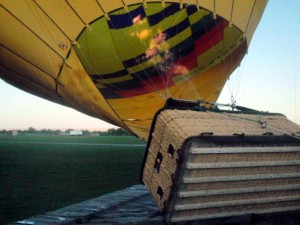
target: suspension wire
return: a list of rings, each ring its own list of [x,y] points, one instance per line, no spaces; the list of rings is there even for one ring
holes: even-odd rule
[[[161,70],[163,69],[159,68],[159,63],[153,65],[161,78],[162,82],[164,83],[165,89],[165,100],[171,96],[170,94],[169,87],[169,82],[171,75],[171,71],[167,69],[165,70]],[[170,60],[165,60],[166,64],[165,68],[167,68],[174,63],[174,57],[172,57],[174,52],[173,52],[170,58],[172,59]],[[163,12],[163,18],[164,18],[162,22],[162,30],[164,31],[166,27],[166,21],[164,15],[164,10]],[[161,94],[161,93],[159,90],[148,75],[149,74],[146,74],[148,77],[151,83],[155,86],[157,91]],[[174,17],[176,18],[175,25],[180,19],[179,15],[178,17]],[[177,33],[178,27],[178,23],[176,26],[176,35]],[[132,20],[135,19],[130,16]],[[163,41],[162,43],[168,43],[164,41]],[[174,16],[176,14],[175,12]],[[172,50],[175,51],[175,49]],[[142,67],[141,64],[140,66]],[[144,70],[143,67],[142,69]],[[165,52],[164,53],[165,55]]]
[[[237,116],[225,114],[227,116],[241,119],[253,122],[259,123],[262,127],[263,128],[268,127],[276,131],[278,131],[284,134],[285,135],[292,137],[296,139],[300,140],[300,135],[299,137],[294,135],[287,131],[281,128],[277,127],[276,126],[267,124],[265,121],[262,121],[262,114],[260,114],[260,119],[258,120],[250,119]],[[261,113],[263,113],[262,111]]]
[[[237,97],[239,90],[240,86],[241,78],[242,75],[239,76],[239,72],[238,74],[237,72],[237,78],[234,83],[233,86],[234,91],[236,88],[236,91],[235,96],[233,96],[234,94],[232,90],[230,88],[231,102],[232,104],[236,104]],[[248,21],[247,24],[245,31],[247,31],[249,25],[250,19],[252,16],[252,12],[253,14],[254,7],[256,3],[256,0],[255,1],[252,6],[251,13]],[[242,70],[238,70],[242,72],[240,73],[243,74],[243,70],[244,70],[245,63],[244,62]],[[239,55],[239,57],[242,53],[242,47]],[[232,54],[231,56],[231,64],[232,62]],[[231,16],[230,21],[232,18],[232,14],[231,12]],[[228,86],[230,87],[230,83]],[[233,3],[234,5],[234,0]],[[233,10],[232,11],[233,13]],[[231,65],[232,67],[232,64]]]
[[[218,34],[218,37],[220,41],[222,41],[222,48],[221,52],[225,51],[224,50],[224,38],[223,36],[223,40],[221,39],[222,37],[221,38],[219,27],[216,20],[218,19],[215,19],[216,26]],[[225,61],[225,57],[222,57],[222,55],[219,57],[221,57],[221,61],[219,62],[223,63],[224,67],[227,68],[227,62]],[[226,77],[226,72],[225,74],[224,69],[221,69],[222,67],[220,69],[222,74],[223,74],[224,77]],[[210,36],[209,37],[211,43],[212,45],[212,42]]]
[[[241,69],[239,65],[234,72],[235,72],[236,75],[237,73],[236,77],[240,77],[240,78],[236,78],[232,85],[231,79],[228,80],[228,87],[230,95],[230,101],[234,103],[235,102],[236,104],[237,94],[238,96],[241,80],[241,76],[243,76],[239,74],[243,74],[244,69],[245,65],[245,63],[243,63],[243,68]],[[241,39],[238,40],[242,43],[239,44],[240,50],[239,54],[237,58],[241,57],[241,56],[243,52],[243,46],[241,46],[245,44],[245,42],[244,40],[240,41]],[[230,58],[231,60],[231,66],[233,65],[232,58],[232,53]],[[234,89],[235,91],[236,89],[235,93],[236,92],[234,96]],[[247,60],[246,56],[245,54],[245,57]],[[230,78],[232,77],[234,76],[230,76]],[[237,89],[236,87],[237,85]],[[246,63],[246,60],[245,61]]]
[[[211,38],[209,34],[209,32],[205,23],[203,19],[203,16],[201,20],[204,26],[206,33],[206,34],[208,37],[209,41],[211,45],[212,47],[213,45],[213,43]],[[224,77],[226,77],[225,73],[224,72],[222,67],[220,67],[220,70]],[[214,52],[215,50],[215,55],[217,55],[217,51],[215,48]],[[217,28],[218,33],[219,33],[219,29]],[[223,43],[224,45],[224,41],[223,39]],[[186,83],[189,81],[184,82]],[[183,94],[182,92],[181,96]],[[222,49],[223,51],[223,46]],[[220,59],[223,60],[225,59]]]
[[[100,80],[105,84],[111,87],[121,91],[126,91],[126,89],[121,88],[111,83],[108,83],[105,78],[101,77],[100,76]],[[95,74],[99,74],[97,70],[95,68],[89,61],[82,52],[80,48],[78,50],[80,51],[86,62],[92,69],[95,73]],[[159,91],[157,87],[154,84],[154,87],[150,85],[149,86],[153,91],[158,93],[161,98],[162,96],[162,95]],[[139,76],[136,76],[138,79],[146,83],[147,85],[147,81]],[[145,74],[146,74],[148,78],[149,76],[142,66],[139,63],[139,67],[141,67]],[[126,44],[127,44],[128,49],[132,51],[130,47],[129,49],[128,43],[125,41],[123,36],[121,36]],[[118,53],[117,56],[122,62],[122,59]],[[105,45],[105,48],[109,50],[109,47]],[[115,29],[115,27],[112,22],[111,24]],[[113,37],[112,34],[111,37]],[[115,44],[114,41],[113,43]],[[111,32],[110,30],[109,32]],[[134,58],[136,58],[135,56]]]
[[[210,36],[207,28],[205,23],[204,23],[203,19],[201,19],[206,31],[208,37],[211,44],[212,46],[212,40]],[[220,70],[224,77],[226,77],[226,73],[224,71],[222,67],[219,67]],[[218,35],[221,42],[221,38],[219,32],[219,28],[217,26]],[[184,84],[190,81],[188,80],[185,81],[185,82],[180,85],[180,87],[183,87]],[[224,39],[222,42],[222,52],[224,48]],[[223,64],[224,62],[226,67],[226,62],[224,58],[221,59],[221,61],[223,61]],[[182,92],[179,97],[183,95],[185,93],[183,92]],[[215,51],[217,51],[216,49]],[[195,71],[194,73],[196,73]],[[231,56],[232,58],[232,55]],[[173,61],[173,58],[172,59]]]
[[[206,25],[203,19],[203,17],[201,20],[204,26],[206,33],[206,34],[208,37],[210,43],[213,48],[213,43]],[[226,77],[226,73],[224,71],[223,67],[219,66],[221,67],[218,67],[221,73],[224,77]],[[224,39],[222,42],[222,52],[224,48],[223,44],[224,46]],[[218,25],[217,27],[216,25],[217,29],[219,38],[220,38],[219,31]],[[217,49],[215,49],[215,55],[219,55],[217,53]],[[224,58],[220,58],[222,59],[220,60],[224,62],[222,63],[227,63],[223,61],[225,60]],[[181,95],[185,92],[184,90]],[[189,81],[184,82],[186,83]],[[220,40],[221,42],[221,39]]]
[[[95,68],[91,65],[84,55],[85,54],[82,54],[85,59],[85,60],[94,71],[97,75],[98,73]],[[123,90],[124,92],[124,89],[122,89],[113,85],[114,84],[107,84],[109,85],[118,89],[119,90]],[[157,65],[154,65],[157,71],[160,73],[159,68],[158,70]],[[102,78],[102,79],[105,84],[105,79]],[[144,81],[144,82],[146,81],[141,78],[140,80]],[[163,77],[162,74],[161,72],[161,77]],[[165,23],[165,19],[164,22],[162,23]],[[147,72],[145,71],[144,71],[145,73]],[[165,85],[167,85],[166,82]]]
[[[171,75],[171,71],[167,68],[171,68],[171,66],[169,66],[174,64],[174,60],[173,53],[175,52],[172,52],[170,59],[172,60],[168,60],[164,59],[166,61],[162,61],[165,62],[164,70],[162,70],[159,66],[160,63],[156,64],[154,64],[154,66],[160,76],[163,83],[164,83],[165,89],[165,99],[167,99],[171,97],[169,89],[169,83]],[[166,28],[166,22],[164,14],[165,13],[163,9],[163,15],[162,28],[163,32]],[[174,23],[176,24],[177,23],[176,28],[176,32],[175,32],[177,35],[178,26],[179,24],[176,22],[180,20],[180,16],[174,18],[176,19]],[[166,43],[168,42],[164,41],[160,43]],[[179,12],[176,12],[173,16],[177,13]],[[163,53],[166,54],[166,51]],[[163,66],[163,63],[160,65]],[[164,2],[161,3],[164,4]],[[181,11],[180,9],[179,13]],[[169,51],[169,50],[170,49],[166,50]],[[172,50],[175,51],[175,49]],[[165,58],[165,55],[164,56]]]
[[[244,62],[243,67],[241,71],[240,68],[235,68],[238,69],[236,77],[237,77],[233,82],[233,87],[231,87],[230,80],[231,80],[230,78],[228,84],[230,96],[230,101],[232,106],[235,106],[237,101],[237,96],[239,92],[240,84],[241,80],[241,76],[243,73],[243,71],[245,64]],[[234,55],[230,54],[230,68],[234,67],[233,66],[233,56]],[[228,65],[225,59],[226,58],[222,58],[222,61],[225,67],[229,66]],[[221,39],[220,34],[219,27],[217,27],[218,34],[220,41]],[[223,38],[222,47],[222,52],[224,49],[224,40]],[[242,53],[242,47],[239,54],[239,58]],[[242,44],[243,43],[240,43],[240,47]],[[232,78],[232,76],[228,76],[231,78]],[[221,71],[224,72],[224,70]],[[226,74],[225,75],[226,77]]]
[[[237,100],[236,95],[237,95],[237,91],[236,86],[238,81],[237,81],[239,77],[240,71],[241,71],[239,66],[230,77],[227,82],[228,82],[228,86],[230,97],[230,101],[232,105],[235,105]]]
[[[143,71],[149,79],[154,86],[154,88],[150,85],[149,85],[154,92],[157,92],[160,97],[162,97],[162,95],[159,91],[158,89],[152,81],[147,73],[144,69],[140,64],[138,64],[140,68],[141,67]],[[126,89],[123,89],[111,84],[107,84],[110,86],[119,89],[117,90],[126,91]],[[138,79],[146,83],[147,85],[147,82],[139,76],[136,76]],[[97,0],[98,5],[103,12],[105,13],[101,6],[99,2]],[[132,51],[132,50],[133,49],[129,48],[128,44],[125,39],[124,42],[127,44],[128,49]],[[121,62],[122,61],[123,61],[119,54],[117,54],[117,55]],[[105,84],[106,83],[105,79],[102,78],[102,80],[103,80]],[[115,28],[114,24],[112,22],[111,25]],[[111,35],[111,30],[109,30],[112,38],[113,38],[112,33]],[[116,49],[117,49],[114,42],[113,41],[115,48]],[[136,58],[133,53],[131,54],[134,56],[135,60]],[[125,38],[123,37],[125,36],[121,36],[124,40]],[[130,16],[132,20],[134,19]],[[107,47],[106,45],[107,49],[109,49],[108,46]]]
[[[231,28],[231,30],[233,25],[232,22],[233,12],[235,1],[236,0],[233,0],[232,3],[231,8],[231,12],[229,22],[229,28]],[[230,58],[230,65],[232,68],[233,62],[233,57],[231,53]]]
[[[162,70],[157,67],[159,66],[157,66],[159,63],[155,64],[154,65],[154,66],[163,83],[164,83],[165,88],[166,88],[166,84],[164,79]],[[164,18],[162,22],[162,30],[165,30],[165,14],[163,2],[161,2],[161,5],[163,14],[163,18]],[[165,90],[165,99],[167,99],[167,94]],[[156,35],[159,35],[159,33],[158,33],[154,35],[154,39],[155,39]],[[159,53],[159,51],[157,48],[158,53],[157,51],[157,55],[161,55]],[[153,41],[158,45],[161,43],[157,44],[155,40]]]
[[[174,45],[175,41],[174,39],[172,44],[173,48],[173,51],[171,52],[170,61],[169,65],[165,66],[170,68],[171,69],[167,69],[165,75],[166,73],[166,93],[169,99],[171,96],[171,94],[169,90],[169,83],[172,77],[172,65],[174,65],[175,59],[174,55],[175,49]],[[175,21],[176,27],[175,37],[178,33],[179,24],[180,16],[176,17],[177,20]],[[185,9],[181,9],[178,13],[182,11],[183,10]],[[168,59],[167,62],[168,64]]]
[[[297,122],[297,115],[296,117],[297,113],[297,103],[296,105],[297,101],[297,83],[296,74],[294,74],[294,91],[295,89],[294,94],[295,94],[294,101],[294,110],[295,118],[295,122]]]
[[[243,73],[246,63],[247,58],[246,56],[248,55],[245,55],[245,58],[235,70],[228,81],[228,85],[230,96],[231,105],[232,104],[236,104],[242,78]],[[232,53],[230,58],[231,60],[231,66],[233,65],[232,58]],[[242,53],[242,49],[239,54],[240,56]],[[242,63],[242,67],[241,65]]]
[[[138,64],[138,65],[142,70],[148,79],[143,79],[141,76],[137,75],[136,76],[138,79],[146,84],[148,84],[151,89],[158,94],[161,98],[165,100],[165,98],[155,84],[151,79],[149,75],[146,70],[145,70],[141,64]],[[123,35],[121,35],[121,37],[129,50],[131,53],[134,59],[136,59],[135,55],[134,55],[132,50],[129,46],[129,45]],[[117,89],[125,91],[127,89],[122,89],[111,84],[107,84],[112,87],[116,87]],[[111,24],[114,29],[116,29],[116,28],[112,22]],[[123,61],[119,54],[117,54],[120,60]],[[104,12],[101,6],[100,6],[98,1],[98,6],[99,6],[103,12]],[[129,13],[131,19],[133,20],[134,18],[133,19]],[[109,32],[111,33],[111,31],[109,28]],[[104,81],[105,84],[105,79],[103,79]],[[112,37],[113,37],[112,33],[111,36]]]
[[[121,88],[111,83],[108,83],[105,78],[101,77],[98,78],[104,83],[102,84],[104,84],[109,86],[119,91],[127,91],[127,89]],[[80,47],[79,49],[76,50],[79,50],[82,56],[85,61],[94,72],[95,74],[99,74],[99,73],[96,69],[90,62],[82,52]],[[107,45],[106,48],[108,49]]]
[[[233,96],[231,88],[230,89],[229,87],[230,95],[230,99],[232,107],[234,107],[236,104],[236,100]],[[226,68],[228,68],[228,65],[225,59],[225,57],[222,57],[222,59],[220,63],[223,63],[223,66]],[[233,58],[232,54],[230,54],[230,63],[229,68],[232,68],[233,66],[232,58]],[[221,41],[221,37],[220,33],[219,28],[217,25],[218,36]],[[225,47],[224,46],[224,38],[223,36],[222,47],[222,52],[223,52]],[[224,76],[224,68],[223,70],[221,66],[220,69],[223,74],[224,78],[226,77],[226,73]],[[229,86],[230,87],[230,83]],[[229,76],[230,78],[230,75]]]
[[[144,73],[147,77],[149,79],[144,79],[140,76],[135,76],[137,77],[143,82],[145,82],[145,84],[148,84],[154,92],[158,92],[157,93],[161,98],[165,100],[166,98],[166,96],[163,96],[163,95],[159,89],[156,85],[152,80],[148,73],[147,72],[141,64],[138,64],[138,66],[142,69]],[[125,38],[121,34],[121,36],[125,43],[127,47],[130,51],[134,58],[136,59],[136,58],[133,52]],[[130,13],[128,14],[133,22],[134,17],[133,19]],[[111,25],[116,29],[113,23],[111,21]],[[154,65],[156,69],[157,70],[158,70],[156,66],[157,65]],[[121,61],[122,61],[121,57],[119,56]],[[113,37],[112,33],[111,36],[112,37]],[[110,32],[111,34],[111,29]]]
[[[236,93],[236,100],[237,98],[238,93],[239,95],[239,91],[241,84],[242,79],[244,72],[244,70],[246,66],[247,61],[248,57],[247,59],[247,54],[245,54],[245,56],[243,60],[243,64],[241,69],[240,72],[240,77],[238,83],[238,85]],[[247,50],[248,48],[247,42],[246,38],[242,38],[245,40],[240,44],[245,45],[246,45]],[[239,52],[239,57],[241,57],[243,50],[243,48],[245,47],[241,46],[240,53]]]
[[[181,88],[193,78],[193,76],[191,76],[191,78],[187,80],[186,80],[180,84],[177,90],[181,89]],[[186,89],[184,89],[178,97],[181,98],[181,96],[185,93]],[[205,24],[203,20],[203,15],[201,19],[200,19],[205,26]],[[197,4],[197,8],[199,11],[199,4]],[[197,73],[195,72],[194,72],[195,74]],[[207,29],[206,32],[207,34]]]
[[[164,84],[164,85],[166,89],[166,85],[163,74],[164,74],[162,70],[158,67],[159,63],[153,63],[153,65],[161,79]],[[167,20],[163,19],[162,24],[162,28],[163,26],[162,30],[165,30],[165,21]],[[168,98],[167,95],[167,91],[165,91],[164,101],[165,100]],[[156,35],[160,34],[158,33],[156,34],[152,37],[152,42],[153,40],[154,37],[154,39],[155,39]],[[156,57],[159,53],[158,48],[157,50],[157,54],[152,57]],[[165,18],[164,10],[162,10],[163,12],[163,18]],[[150,77],[149,76],[149,80],[154,84]],[[154,41],[158,46],[161,43],[157,44],[155,40]],[[156,89],[162,94],[159,90],[158,88]],[[162,9],[163,7],[163,1],[162,3]],[[151,60],[151,56],[149,60]],[[157,47],[156,45],[155,47]]]
[[[238,92],[239,92],[240,85],[241,79],[238,72],[237,73],[237,77],[238,77],[233,83],[233,87],[231,87],[231,85],[230,78],[228,84],[230,96],[230,100],[232,105],[236,104]],[[230,54],[230,68],[232,68],[233,64],[233,56],[234,55]],[[230,20],[229,23],[231,23],[232,18],[233,7],[234,5],[234,0],[233,0],[232,4]],[[239,54],[239,58],[242,53],[242,47]],[[222,50],[224,49],[224,41],[223,39]],[[220,37],[219,30],[218,28],[218,34],[220,39]],[[225,64],[226,67],[226,62],[223,58],[223,61]],[[241,74],[243,74],[243,70],[244,68],[243,66]],[[234,93],[234,90],[236,90],[236,93]],[[234,26],[231,24],[230,24],[230,26]],[[239,44],[242,45],[242,42]],[[252,10],[253,12],[253,7]],[[247,26],[248,28],[248,23]],[[244,63],[243,65],[245,65]],[[252,15],[252,12],[251,13]],[[248,22],[249,24],[249,21]],[[240,73],[240,70],[239,71]]]
[[[240,119],[258,123],[262,126],[262,128],[268,127],[276,131],[278,131],[286,135],[294,138],[300,140],[300,136],[293,135],[293,134],[288,131],[276,126],[272,125],[266,123],[266,121],[263,121],[263,117],[262,117],[265,112],[261,111],[256,111],[259,112],[260,112],[258,120],[246,118],[230,114],[227,114],[220,111],[209,111],[208,109],[208,112],[214,113],[218,113],[226,116]],[[221,106],[232,107],[232,105],[226,104],[214,103],[206,101],[200,100],[198,100],[198,104],[209,104],[213,107],[211,108],[216,108],[217,106]]]
[[[248,58],[246,54],[244,60],[242,64],[243,64],[241,68],[239,69],[242,69],[238,72],[240,72],[238,75],[237,88],[235,85],[236,91],[235,96],[235,100],[237,100],[241,84],[244,73],[244,71],[247,61]]]
[[[168,87],[168,78],[170,74],[170,72],[167,68],[169,67],[170,68],[169,64],[168,66],[168,61],[167,59],[165,69],[167,69],[163,72],[162,70],[161,75],[161,79],[163,80],[165,87],[165,92],[166,98],[167,100],[170,96],[169,90]],[[166,28],[166,20],[164,19],[162,24],[163,28],[164,31]],[[173,58],[171,55],[171,60],[170,65],[174,64],[173,63],[172,61]],[[165,18],[165,12],[163,9],[163,18]],[[162,4],[165,4],[165,2],[162,2]],[[163,6],[167,7],[164,5],[163,5]],[[176,33],[177,35],[177,30]],[[177,25],[178,27],[178,24]],[[169,52],[169,49],[168,50]],[[164,56],[165,58],[165,55]]]
[[[217,23],[217,19],[216,17],[215,22],[218,35],[219,41],[222,41],[222,51],[221,52],[225,51],[224,50],[224,37],[223,40],[221,38],[221,37],[218,24]],[[222,55],[218,57],[221,57],[220,65],[222,63],[225,68],[227,68],[227,62],[225,61],[225,57],[222,57]],[[226,75],[226,72],[224,71],[225,69],[221,66],[219,67],[221,72],[225,79]],[[211,45],[213,46],[211,38],[208,32],[206,33],[208,33],[208,35]],[[207,30],[207,28],[205,24],[205,28],[207,32]],[[217,53],[217,48],[216,51]]]
[[[170,60],[167,59],[166,62],[166,70],[164,74],[165,84],[166,92],[167,97],[169,98],[171,97],[171,93],[169,90],[169,83],[172,77],[172,66],[175,65],[175,59],[174,54],[175,50],[174,46],[175,40],[173,39],[171,46],[173,46],[173,51],[170,54],[169,51],[168,49],[168,53],[171,55],[167,56],[170,57]],[[174,24],[178,24],[176,26],[176,29],[174,37],[178,34],[178,30],[181,17],[180,16],[176,16],[178,17],[175,17],[175,21]],[[182,10],[186,10],[184,9],[180,9],[179,11],[174,14],[182,12]],[[164,19],[163,26],[164,28],[165,26],[165,21]],[[164,29],[165,31],[165,28]]]

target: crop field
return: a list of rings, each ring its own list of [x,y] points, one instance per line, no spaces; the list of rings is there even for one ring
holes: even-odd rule
[[[111,137],[97,137],[81,136],[77,137],[65,136],[18,136],[16,137],[0,137],[0,224],[3,225],[14,221],[23,219],[88,199],[116,190],[140,183],[139,179],[139,175],[144,155],[145,143],[131,136]]]

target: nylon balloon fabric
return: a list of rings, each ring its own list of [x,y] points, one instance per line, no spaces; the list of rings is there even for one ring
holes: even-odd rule
[[[184,4],[180,1],[161,2],[124,0],[100,1],[54,0],[50,2],[44,0],[8,1],[2,0],[0,6],[1,31],[0,38],[0,77],[9,83],[28,92],[57,103],[68,106],[94,117],[101,119],[125,129],[142,139],[147,139],[154,114],[163,106],[168,98],[177,98],[215,102],[230,75],[240,63],[246,53],[250,41],[267,2],[249,0],[246,5],[235,1],[206,1],[202,3],[188,1]]]

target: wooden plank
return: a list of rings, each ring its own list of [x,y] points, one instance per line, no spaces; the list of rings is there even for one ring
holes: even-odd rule
[[[294,160],[292,161],[257,161],[237,162],[232,162],[228,163],[224,162],[214,163],[187,163],[186,166],[187,169],[200,169],[219,168],[236,168],[255,167],[266,167],[279,166],[283,166],[300,165],[300,160]]]
[[[182,181],[186,184],[193,183],[199,183],[216,182],[220,182],[237,181],[256,180],[270,179],[289,178],[300,178],[300,173],[282,173],[280,174],[261,174],[249,175],[229,176],[225,176],[205,177],[184,177]]]
[[[296,195],[294,196],[288,196],[278,197],[278,196],[267,198],[251,199],[233,200],[229,201],[211,202],[203,203],[183,204],[175,205],[173,209],[177,211],[186,210],[202,209],[209,208],[215,208],[233,206],[250,205],[254,205],[268,203],[284,202],[295,201],[299,201],[300,199],[300,195]]]
[[[177,223],[175,222],[190,221],[197,220],[210,219],[226,217],[238,216],[242,215],[253,214],[275,213],[282,212],[295,211],[300,210],[300,206],[293,206],[291,207],[282,207],[266,209],[246,210],[237,211],[225,212],[210,214],[200,215],[180,216],[182,217],[175,216],[170,219],[170,222]]]
[[[208,148],[192,148],[188,151],[192,154],[228,154],[247,153],[269,153],[288,152],[300,152],[300,147],[293,147],[283,146],[281,147],[229,147],[231,148],[226,147],[222,148],[218,147]]]
[[[237,188],[231,189],[217,189],[213,190],[195,191],[182,191],[178,193],[178,197],[183,197],[181,198],[190,197],[198,197],[202,196],[219,195],[235,194],[250,193],[264,192],[277,191],[296,190],[300,189],[300,184],[294,184],[292,185],[282,185],[272,186],[252,187]]]

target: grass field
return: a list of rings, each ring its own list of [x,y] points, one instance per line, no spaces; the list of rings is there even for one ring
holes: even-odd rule
[[[139,175],[142,163],[145,148],[144,143],[133,137],[87,137],[83,136],[79,137],[61,136],[19,136],[15,137],[0,137],[0,224],[6,224],[14,221],[23,219],[52,210],[98,196],[105,193],[120,189],[139,183]],[[132,144],[132,146],[124,145],[104,145],[107,144]]]

